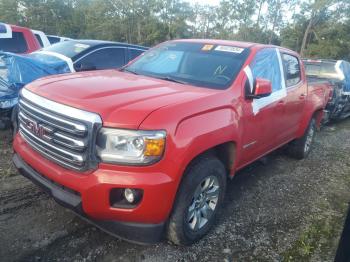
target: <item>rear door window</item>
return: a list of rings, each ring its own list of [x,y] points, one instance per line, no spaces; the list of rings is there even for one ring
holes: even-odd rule
[[[282,59],[284,70],[285,76],[286,86],[289,87],[293,86],[297,84],[301,81],[301,75],[300,64],[298,58],[294,56],[287,54],[282,54]]]
[[[144,52],[144,50],[134,49],[131,48],[127,50],[129,50],[129,61],[133,60],[134,59],[140,55]]]
[[[41,38],[39,34],[34,34],[40,45],[42,48],[44,46]]]
[[[105,48],[98,50],[89,54],[81,59],[77,61],[75,66],[79,69],[80,66],[85,67],[92,68],[98,70],[115,68],[119,68],[124,65],[125,65],[125,48]]]
[[[22,32],[12,32],[12,38],[1,38],[0,41],[0,49],[1,51],[17,53],[25,53],[28,49],[28,47],[24,36]]]

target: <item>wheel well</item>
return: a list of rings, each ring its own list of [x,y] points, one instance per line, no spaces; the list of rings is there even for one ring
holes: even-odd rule
[[[208,156],[214,156],[218,158],[223,164],[228,173],[229,174],[234,164],[235,157],[236,151],[236,144],[233,142],[225,142],[227,143],[220,144],[205,151],[198,155],[190,162],[188,166],[189,166],[203,157]]]
[[[315,111],[312,117],[315,118],[317,127],[319,128],[321,125],[322,119],[324,114],[323,109],[317,109],[319,110]]]

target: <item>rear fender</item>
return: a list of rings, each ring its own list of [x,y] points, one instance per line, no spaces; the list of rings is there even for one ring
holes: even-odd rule
[[[320,107],[316,109],[313,109],[309,107],[308,110],[306,110],[300,124],[300,126],[297,133],[297,138],[298,138],[302,137],[305,133],[307,129],[312,118],[315,117],[316,123],[317,128],[320,128],[322,120],[324,115],[323,108]]]

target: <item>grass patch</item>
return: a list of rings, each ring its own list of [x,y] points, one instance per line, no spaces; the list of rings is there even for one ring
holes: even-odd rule
[[[293,244],[286,252],[282,254],[283,260],[287,262],[296,261],[310,261],[311,257],[317,252],[322,257],[326,257],[331,251],[335,255],[334,251],[336,248],[339,239],[339,232],[341,232],[343,225],[343,220],[338,217],[329,218],[317,220],[309,226]]]

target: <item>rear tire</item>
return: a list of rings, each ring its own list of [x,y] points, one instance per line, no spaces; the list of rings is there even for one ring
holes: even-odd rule
[[[316,122],[315,118],[312,118],[307,129],[302,137],[291,142],[288,147],[288,151],[289,155],[295,158],[300,160],[306,158],[309,154],[312,148],[312,146],[316,131]]]
[[[216,157],[210,156],[206,156],[192,163],[185,173],[178,192],[172,212],[167,225],[167,236],[168,240],[177,245],[190,245],[198,240],[208,233],[216,221],[217,212],[223,203],[226,189],[226,171],[224,165]]]

